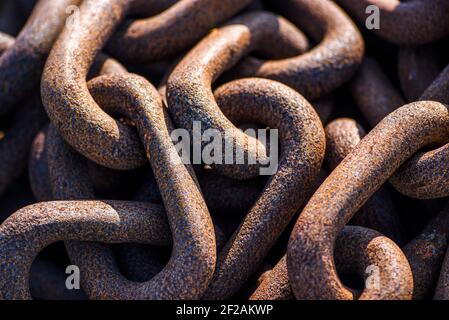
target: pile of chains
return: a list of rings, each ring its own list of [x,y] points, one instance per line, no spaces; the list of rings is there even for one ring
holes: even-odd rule
[[[0,3],[0,299],[314,299],[449,299],[449,106],[449,0],[68,0],[6,0]],[[277,131],[279,144],[250,135],[248,131]],[[182,153],[173,132],[186,132],[188,138],[201,135],[199,146],[187,138]],[[224,139],[213,138],[214,147],[232,142],[226,156],[211,148],[210,132],[219,132]],[[278,159],[273,173],[260,174],[272,159]],[[186,161],[209,152],[214,161]],[[67,270],[78,271],[80,287],[73,276],[68,285]]]

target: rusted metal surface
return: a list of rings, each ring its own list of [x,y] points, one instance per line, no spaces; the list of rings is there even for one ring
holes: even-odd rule
[[[307,32],[318,45],[304,55],[279,61],[262,61],[255,59],[250,59],[241,65],[240,74],[244,76],[257,76],[279,81],[290,86],[302,94],[308,99],[315,99],[332,92],[352,77],[362,61],[364,53],[364,42],[358,30],[348,17],[333,1],[323,0],[310,1],[306,0],[281,0],[270,2],[280,13],[292,21],[303,30]]]
[[[41,87],[44,105],[52,121],[67,141],[77,150],[90,159],[102,165],[115,169],[132,169],[142,166],[146,161],[144,152],[135,131],[106,114],[95,102],[87,90],[85,78],[93,59],[101,48],[105,45],[120,22],[129,14],[143,6],[152,6],[152,2],[113,0],[89,0],[83,2],[80,7],[78,25],[74,28],[66,28],[55,44],[47,61]],[[186,30],[186,26],[177,24],[176,14],[179,7],[192,15],[198,7],[209,8],[203,1],[182,1],[173,7],[174,11],[169,9],[160,21],[150,22],[150,27],[157,32],[164,32],[164,22],[176,30],[180,27]],[[213,1],[211,4],[226,7],[230,1]],[[209,31],[205,27],[200,25],[196,27],[200,33]],[[190,20],[185,22],[199,23],[200,19]],[[142,41],[142,43],[151,44],[155,43],[153,38],[152,41]],[[66,121],[72,122],[70,128],[64,125]],[[229,11],[238,10],[238,6],[233,6]],[[178,33],[181,38],[185,35],[193,33]],[[120,43],[121,48],[130,47]]]
[[[399,243],[401,242],[401,234],[399,218],[393,204],[392,197],[387,186],[382,186],[365,204],[353,218],[352,222],[357,225],[373,229],[383,234]],[[366,134],[365,130],[356,121],[346,118],[341,118],[333,121],[325,127],[327,153],[326,160],[331,170],[334,170],[344,159],[360,142]]]
[[[215,257],[216,251],[214,229],[205,203],[195,180],[189,171],[182,163],[171,141],[165,121],[163,102],[156,90],[143,78],[131,75],[105,76],[91,80],[89,87],[92,94],[104,108],[110,108],[132,118],[140,133],[161,192],[173,237],[173,250],[171,258],[167,265],[156,277],[142,285],[131,282],[113,273],[106,253],[101,254],[94,251],[77,250],[75,260],[83,262],[83,270],[96,270],[95,272],[87,274],[83,282],[85,290],[91,298],[123,299],[155,299],[198,298],[207,287],[212,277],[215,267]]]
[[[252,299],[449,299],[448,215],[449,177],[449,70],[447,52],[449,2],[445,0],[256,0],[0,0],[0,251],[0,299]],[[64,271],[69,263],[80,268],[81,290],[68,290]],[[376,18],[376,5],[379,10],[380,29],[366,30]]]
[[[443,145],[442,147],[426,152],[420,152],[415,155],[395,172],[390,181],[395,188],[405,195],[413,198],[426,199],[431,199],[443,197],[449,195],[449,184],[447,183],[449,175],[449,169],[446,164],[449,159],[449,145]],[[404,105],[404,101],[398,92],[376,62],[371,59],[365,59],[364,63],[357,76],[354,80],[351,86],[352,95],[358,107],[371,125],[375,126],[379,121],[399,107]],[[446,67],[418,99],[421,101],[429,100],[444,103],[449,103],[449,98],[447,93],[449,89],[449,67]],[[442,142],[447,144],[447,140]]]
[[[447,253],[446,256],[444,260],[443,266],[441,270],[434,298],[436,300],[448,300],[449,298],[449,285],[448,281],[449,275],[449,259]]]
[[[271,177],[261,194],[225,247],[219,255],[217,267],[214,278],[203,298],[208,299],[217,299],[228,298],[239,289],[239,288],[261,262],[294,215],[304,202],[318,175],[324,156],[325,138],[321,122],[310,104],[296,92],[288,87],[279,83],[267,80],[257,79],[245,79],[229,83],[218,89],[215,93],[217,101],[225,115],[234,121],[240,120],[255,121],[279,129],[279,136],[282,152],[276,174]],[[277,192],[282,187],[283,193]],[[302,190],[301,194],[294,190]]]
[[[272,41],[281,41],[277,46],[289,48],[291,52],[298,53],[303,45],[303,38],[301,33],[297,33],[295,28],[283,18],[264,12],[247,14],[234,20],[227,25],[212,32],[184,57],[171,74],[167,83],[166,95],[169,111],[176,125],[187,130],[192,133],[194,121],[200,122],[203,131],[210,129],[217,129],[222,133],[225,146],[225,134],[232,135],[229,139],[234,142],[234,160],[237,154],[244,154],[245,158],[251,157],[262,162],[267,160],[265,147],[257,140],[244,134],[222,114],[212,94],[211,87],[213,82],[226,70],[233,66],[248,53],[261,48]],[[235,164],[223,164],[214,166],[221,173],[235,179],[244,179],[257,176],[259,172],[259,165],[241,165]]]
[[[413,288],[412,272],[404,254],[398,246],[388,238],[373,230],[357,226],[346,226],[339,235],[336,241],[335,253],[337,269],[342,273],[356,273],[368,282],[374,266],[381,272],[376,274],[378,283],[366,288],[361,292],[353,290],[354,296],[361,300],[398,300],[411,299]],[[284,256],[280,261],[266,277],[251,297],[252,300],[290,300],[294,298],[289,281],[287,266],[287,256]],[[401,277],[396,276],[400,273]]]
[[[29,147],[40,128],[46,123],[47,119],[44,112],[38,97],[35,96],[24,102],[23,106],[19,108],[12,117],[10,126],[2,133],[2,138],[0,141],[0,193],[3,193],[10,183],[16,179],[19,175],[23,173],[27,163]]]
[[[30,295],[28,279],[31,265],[36,255],[46,246],[59,240],[99,241],[109,243],[131,242],[159,244],[170,243],[168,228],[161,207],[145,203],[110,201],[81,201],[63,202],[44,202],[24,208],[14,214],[0,226],[1,243],[0,248],[0,298],[5,299],[30,299]]]
[[[447,232],[448,224],[448,207],[446,206],[426,227],[418,236],[402,248],[403,252],[410,266],[413,277],[413,299],[427,299],[435,287],[439,274],[442,279],[447,273],[441,269],[446,251],[448,247],[449,240]],[[252,295],[250,299],[259,300],[287,300],[295,298],[289,282],[286,259],[285,255],[278,264],[271,270],[257,289]],[[344,237],[351,234],[351,227],[347,226],[337,239],[337,245],[335,253],[340,265],[349,265],[353,266],[354,262],[342,261],[343,255],[338,251],[346,248]],[[366,249],[366,248],[355,248],[352,253],[362,251]],[[394,284],[384,282],[383,285],[390,286]],[[391,299],[394,297],[388,296],[383,297],[387,299]],[[365,272],[362,270],[361,276],[366,276]],[[342,269],[337,267],[338,272],[342,272]],[[408,291],[411,287],[406,287]]]
[[[109,42],[108,49],[115,56],[122,60],[133,63],[146,63],[172,56],[193,45],[213,28],[217,26],[250,4],[253,0],[179,0],[165,11],[158,15],[145,19],[125,22],[114,35]],[[142,6],[155,6],[150,3],[159,1],[133,1],[130,11],[138,12]]]
[[[440,144],[447,143],[436,149],[426,152],[419,152],[395,173],[390,181],[397,190],[406,195],[413,198],[426,199],[442,198],[449,195],[449,169],[447,166],[449,159],[449,137]],[[420,98],[421,101],[426,100],[436,101],[447,104],[449,103],[449,66],[442,71],[438,77],[423,94]]]
[[[418,299],[429,298],[433,291],[438,278],[446,250],[448,249],[449,237],[447,231],[449,224],[449,207],[447,206],[433,219],[429,223],[420,234],[403,248],[403,250],[410,264],[413,273],[414,283],[413,298]],[[443,270],[441,274],[445,274]]]
[[[31,147],[28,165],[29,180],[32,191],[35,198],[38,202],[44,201],[48,201],[53,198],[50,179],[49,174],[47,156],[47,150],[45,147],[46,134],[47,130],[47,126],[42,130],[40,130],[34,139]]]
[[[334,256],[335,239],[338,234],[355,213],[394,172],[399,166],[421,148],[430,144],[445,141],[449,133],[448,118],[448,109],[445,105],[434,102],[420,102],[402,107],[388,116],[368,134],[330,175],[307,204],[296,223],[290,239],[287,260],[289,275],[295,296],[299,299],[351,299],[355,296],[344,287],[338,278],[335,267]],[[398,295],[401,288],[397,288]]]

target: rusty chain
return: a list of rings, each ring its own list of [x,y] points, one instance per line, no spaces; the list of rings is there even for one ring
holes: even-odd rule
[[[0,216],[0,299],[221,300],[234,298],[256,300],[313,299],[374,300],[449,299],[449,64],[447,53],[449,1],[443,0],[105,0],[6,0],[0,4],[0,201],[5,211]],[[65,271],[68,263],[78,271],[79,290],[68,290]]]

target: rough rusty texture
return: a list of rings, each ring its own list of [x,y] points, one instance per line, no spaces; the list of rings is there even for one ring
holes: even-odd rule
[[[106,246],[98,245],[98,246],[75,243],[66,243],[66,247],[70,257],[74,263],[84,270],[83,275],[88,279],[96,278],[95,267],[96,261],[92,262],[92,257],[98,257],[99,255],[105,257],[106,264],[110,263],[115,265],[114,255],[117,254],[117,268],[116,272],[119,278],[123,278],[125,282],[129,279],[133,281],[147,281],[151,279],[154,272],[158,271],[160,265],[165,266],[164,256],[161,256],[161,250],[153,246],[140,246],[133,244],[125,244],[115,247],[114,253]],[[50,175],[53,198],[60,200],[67,200],[94,199],[93,184],[89,175],[88,168],[88,161],[70,148],[56,131],[54,127],[50,125],[45,152],[52,156],[48,156],[49,174]],[[215,226],[215,230],[217,241],[217,247],[222,247],[226,241],[221,232]],[[81,260],[76,257],[83,251],[89,258]],[[148,202],[149,198],[143,198],[140,200]],[[95,254],[95,250],[100,251]],[[166,248],[163,252],[167,252]],[[123,271],[123,275],[119,274]],[[110,282],[114,282],[113,278]]]
[[[447,164],[449,160],[449,136],[447,136],[442,147],[426,152],[419,152],[396,172],[390,181],[396,189],[405,195],[413,198],[424,199],[428,199],[441,198],[449,196],[449,168]],[[441,73],[420,98],[421,101],[428,100],[437,101],[442,103],[449,104],[449,65]]]
[[[10,111],[19,101],[27,96],[39,83],[46,58],[51,49],[54,42],[65,25],[66,17],[66,8],[71,5],[78,5],[82,0],[40,0],[37,4],[33,12],[19,35],[13,45],[8,48],[0,57],[0,113],[4,114]]]
[[[0,227],[0,299],[30,299],[29,280],[30,268],[35,257],[41,250],[50,244],[60,240],[95,241],[110,243],[132,242],[139,243],[147,243],[159,245],[170,243],[170,235],[162,207],[148,203],[109,201],[77,201],[67,202],[62,201],[58,202],[43,202],[26,207],[18,211],[5,221]]]
[[[54,46],[47,62],[41,84],[41,89],[45,107],[52,121],[67,141],[78,151],[93,161],[113,169],[133,169],[141,166],[147,161],[137,135],[133,129],[117,121],[105,113],[95,102],[87,90],[86,79],[87,72],[95,56],[108,40],[118,25],[126,16],[136,10],[154,7],[154,1],[98,0],[86,0],[81,4],[79,14],[79,22],[75,28],[66,28]],[[174,26],[178,26],[177,21],[174,16],[166,16],[164,21],[156,21],[154,27],[158,33],[159,28],[164,29],[164,23],[168,23]],[[184,7],[193,1],[183,1],[173,7],[175,9],[179,6]],[[222,4],[224,8],[228,1],[214,1]],[[167,37],[159,37],[164,42]],[[155,38],[148,43],[155,43]],[[130,47],[121,44],[120,47]],[[182,37],[184,33],[178,35]],[[67,126],[68,121],[71,125]]]
[[[404,247],[403,250],[410,264],[413,274],[414,282],[413,299],[419,299],[429,298],[435,288],[446,251],[448,247],[449,239],[449,205],[446,206],[435,218],[431,220],[421,233],[413,240]]]
[[[374,5],[379,8],[380,20],[380,28],[371,30],[376,34],[383,39],[392,43],[399,45],[419,45],[433,42],[440,39],[449,34],[449,26],[445,20],[449,13],[449,3],[445,0],[412,0],[408,1],[392,0],[335,0],[362,24],[365,25],[366,20],[369,15],[366,12],[367,6]]]
[[[88,74],[87,79],[89,80],[99,75],[123,74],[128,72],[124,66],[114,59],[103,53],[99,53],[95,58],[91,67]]]
[[[397,170],[390,180],[391,184],[400,192],[409,197],[421,199],[431,199],[449,196],[449,169],[446,164],[449,160],[449,145],[447,144],[439,148],[426,152],[419,152]],[[382,119],[404,103],[403,99],[393,86],[378,64],[374,60],[366,58],[361,69],[351,85],[352,95],[358,107],[373,127]],[[421,96],[418,100],[423,101],[429,100],[449,104],[449,65]],[[448,143],[448,138],[441,143]]]
[[[427,46],[411,47],[404,47],[399,49],[398,62],[398,71],[402,90],[407,100],[410,102],[416,101],[425,91],[439,75],[442,69],[440,65],[443,60],[436,47],[431,45],[425,45]]]
[[[397,91],[378,63],[374,59],[366,57],[356,76],[351,83],[351,94],[358,108],[361,112],[366,120],[374,127],[386,116],[398,108],[405,104],[404,100]]]
[[[405,195],[413,198],[424,199],[428,199],[443,198],[449,196],[449,167],[447,166],[449,159],[449,145],[447,145],[431,151],[417,153],[413,158],[400,168],[396,172],[390,180],[393,186],[399,191]],[[448,136],[445,142],[449,141]]]
[[[353,224],[373,229],[392,239],[397,243],[401,243],[401,230],[398,215],[394,207],[390,191],[386,186],[382,186],[365,204],[354,217],[352,220]],[[341,118],[333,121],[325,127],[326,139],[326,160],[331,170],[334,170],[343,160],[357,145],[366,134],[364,129],[355,120],[347,118]]]
[[[141,64],[156,61],[176,54],[192,46],[212,29],[225,21],[250,4],[254,0],[181,0],[160,14],[146,19],[125,22],[118,30],[110,40],[108,44],[108,49],[111,53],[122,61],[135,64]],[[130,11],[137,11],[143,3],[135,5]]]
[[[357,299],[364,300],[406,300],[411,299],[413,290],[413,278],[412,271],[406,257],[398,246],[390,239],[375,231],[360,227],[348,227],[343,229],[337,238],[335,252],[339,254],[335,256],[335,263],[338,270],[343,273],[355,273],[365,278],[366,284],[364,290],[360,293],[356,291],[353,293],[360,294]]]
[[[169,262],[157,276],[145,283],[132,283],[121,275],[112,259],[111,252],[99,245],[77,243],[77,251],[68,246],[72,259],[82,266],[83,286],[91,299],[198,299],[207,287],[212,277],[215,267],[216,248],[214,230],[207,208],[192,172],[184,166],[171,140],[165,121],[163,102],[157,91],[143,78],[133,75],[122,75],[120,76],[105,76],[96,78],[89,83],[89,88],[96,101],[106,109],[131,119],[136,125],[154,172],[162,196],[173,237],[173,251]]]
[[[52,122],[65,139],[69,143],[79,152],[91,160],[105,166],[115,169],[131,169],[142,166],[146,161],[145,154],[137,135],[133,129],[119,122],[104,112],[95,102],[89,93],[86,83],[87,74],[95,57],[112,33],[118,23],[122,22],[128,7],[128,2],[123,0],[86,0],[80,6],[78,25],[74,28],[66,28],[56,42],[48,58],[41,83],[41,89],[44,106]]]
[[[197,121],[201,124],[202,132],[209,129],[219,130],[223,137],[223,145],[234,143],[234,160],[237,154],[244,154],[246,159],[250,157],[260,161],[256,164],[250,164],[245,161],[245,165],[233,163],[229,164],[223,159],[222,164],[217,164],[213,166],[222,174],[235,179],[246,179],[259,175],[260,163],[266,161],[266,151],[263,144],[241,132],[221,112],[213,96],[211,86],[214,81],[225,71],[235,65],[243,57],[250,52],[263,48],[283,47],[289,48],[292,53],[299,54],[303,41],[303,37],[294,26],[282,18],[266,12],[255,12],[238,17],[225,26],[212,32],[206,37],[182,59],[168,79],[166,96],[170,113],[177,126],[189,130],[192,136],[194,122]]]
[[[52,162],[53,172],[53,184],[56,198],[61,200],[92,199],[96,198],[93,191],[106,192],[120,183],[121,173],[98,165],[85,159],[68,148],[63,140],[55,132],[51,127],[53,140],[51,151],[53,155]],[[157,266],[165,262],[156,255],[158,251],[152,247],[144,247],[128,244],[124,244],[114,248],[117,255],[120,270],[124,271],[126,278],[137,281],[145,281],[152,278],[152,272],[159,270]],[[37,199],[53,199],[49,174],[47,156],[47,147],[42,150],[36,149],[32,153],[36,158],[31,157],[30,166],[31,185]],[[116,61],[101,53],[96,56],[89,73],[88,79],[97,74],[114,74],[125,73],[126,69]],[[132,260],[129,254],[121,254],[125,252],[133,252]],[[145,198],[141,201],[147,201],[152,199]]]
[[[46,134],[47,130],[45,129],[40,131],[33,142],[30,153],[28,166],[29,180],[33,194],[36,200],[41,201],[48,201],[53,200],[50,177],[49,177],[47,149],[45,145]],[[112,193],[121,186],[125,172],[121,171],[116,171],[108,168],[102,167],[90,161],[86,161],[90,184],[89,182],[85,187],[92,185],[93,188],[89,187],[92,190],[102,195]],[[156,203],[147,199],[140,199],[140,201],[146,201]],[[93,200],[93,196],[88,198]]]
[[[308,33],[318,45],[306,54],[287,59],[275,61],[266,61],[250,58],[239,66],[241,76],[257,76],[279,81],[293,88],[309,99],[315,99],[327,94],[338,88],[353,76],[362,61],[364,53],[364,41],[357,28],[350,19],[333,1],[325,0],[272,0],[272,5],[279,10],[282,14]]]
[[[0,1],[0,208],[0,264],[0,299],[277,299],[431,299],[449,299],[449,207],[445,198],[449,196],[449,67],[445,58],[449,26],[444,21],[449,12],[449,0],[36,0]],[[82,290],[72,291],[66,289],[64,269],[68,263],[80,266]],[[371,17],[366,7],[380,8],[381,30],[364,30]],[[258,129],[279,129],[279,150],[273,136],[253,138]],[[375,128],[366,136],[359,123]],[[186,154],[185,134],[189,134],[190,154]],[[353,15],[363,32],[359,32],[349,15]],[[149,82],[160,84],[158,92]],[[396,211],[401,212],[400,227]],[[28,159],[28,176],[24,175]]]
[[[412,272],[405,256],[401,250],[392,240],[373,230],[357,226],[346,226],[338,236],[336,242],[335,254],[337,267],[338,271],[344,273],[353,273],[357,274],[366,281],[370,281],[369,277],[373,275],[367,268],[377,267],[379,271],[379,282],[378,286],[374,285],[367,289],[357,298],[361,300],[381,300],[410,299],[413,288]],[[284,256],[252,295],[250,300],[290,300],[294,298],[289,281],[287,265],[287,256]],[[355,295],[359,295],[361,293],[353,290]]]
[[[46,118],[40,99],[36,94],[17,105],[17,110],[12,117],[5,131],[1,131],[0,148],[0,194],[4,192],[11,182],[17,178],[25,170],[29,146],[33,140],[34,136],[45,122]],[[15,48],[20,46],[16,43],[14,38],[0,32],[0,65],[3,58]],[[9,66],[14,69],[14,64]],[[17,55],[15,59],[19,59]],[[0,96],[0,104],[2,99]]]
[[[88,173],[87,164],[87,160],[69,146],[51,123],[48,127],[45,137],[44,155],[46,155],[46,159],[41,158],[42,166],[44,166],[47,161],[49,182],[51,187],[52,200],[95,200],[94,188]],[[45,179],[44,175],[41,179]]]
[[[31,147],[28,168],[30,184],[32,190],[35,197],[38,201],[48,201],[53,199],[51,188],[51,184],[48,170],[47,151],[45,147],[45,142],[47,126],[38,133]],[[88,79],[98,75],[126,73],[126,69],[118,62],[104,54],[101,53],[97,55],[89,72]],[[110,175],[112,171],[88,161],[90,178],[95,187],[99,189],[103,189],[110,188],[110,184],[118,183],[115,176]]]
[[[66,158],[67,162],[72,162],[71,166],[57,158],[55,168],[60,166],[64,170],[71,172],[79,169],[77,163],[82,162],[88,165],[89,178],[85,173],[84,167],[78,174],[78,181],[81,182],[70,191],[67,190],[71,187],[66,184],[67,191],[70,196],[56,197],[63,200],[94,199],[94,194],[93,190],[94,186],[102,186],[106,183],[110,183],[114,178],[110,177],[106,178],[104,173],[98,171],[103,170],[108,170],[108,168],[101,169],[99,165],[84,159],[79,155],[67,148],[59,136],[54,130],[54,126],[52,124],[50,130],[55,141],[60,141],[60,143],[51,144],[52,146],[62,148],[56,157],[69,154]],[[29,166],[30,182],[34,194],[38,200],[51,200],[54,196],[51,190],[51,185],[56,183],[50,181],[48,157],[56,155],[48,155],[45,145],[46,134],[47,130],[38,133],[31,150]],[[89,71],[87,78],[90,79],[97,75],[118,74],[124,74],[128,71],[117,61],[100,52],[95,58]],[[99,181],[103,179],[107,181]],[[67,174],[62,176],[68,176]]]
[[[203,299],[218,299],[229,298],[238,290],[261,263],[269,251],[308,196],[318,175],[324,157],[325,145],[324,131],[320,119],[309,103],[295,91],[284,85],[273,81],[253,78],[231,82],[219,88],[215,93],[217,101],[225,115],[232,121],[257,122],[279,130],[279,141],[281,152],[276,173],[270,178],[261,194],[225,247],[220,253],[214,278]]]
[[[290,237],[287,260],[289,276],[295,296],[299,299],[351,299],[355,296],[343,286],[338,277],[335,266],[334,257],[335,239],[356,212],[388,179],[400,165],[421,148],[430,144],[445,141],[449,134],[449,110],[445,105],[435,102],[417,102],[400,108],[381,121],[356,147],[330,175],[313,196],[301,214]],[[412,292],[407,293],[400,288],[396,288],[397,298],[409,298]]]
[[[285,254],[280,261],[276,265],[273,269],[266,274],[263,280],[251,296],[249,300],[293,300],[294,296],[289,282],[287,266],[287,262],[286,261],[287,257]]]

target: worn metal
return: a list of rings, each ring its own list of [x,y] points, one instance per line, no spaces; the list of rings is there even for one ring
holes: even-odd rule
[[[173,249],[171,258],[166,267],[154,278],[143,284],[133,283],[124,278],[110,261],[110,252],[93,247],[89,250],[80,248],[71,254],[71,258],[83,265],[82,269],[86,276],[83,280],[83,286],[90,298],[113,299],[191,299],[198,298],[208,286],[214,272],[216,251],[214,229],[205,203],[192,173],[182,163],[171,140],[165,121],[163,102],[157,91],[143,78],[133,75],[105,76],[94,79],[89,84],[90,91],[97,101],[104,107],[131,118],[136,124],[160,189],[173,237]]]
[[[244,134],[224,116],[213,96],[211,88],[214,81],[225,71],[233,66],[243,57],[250,52],[272,43],[278,42],[277,46],[289,48],[292,53],[299,53],[304,46],[302,34],[297,32],[295,27],[281,17],[265,12],[256,12],[247,14],[237,18],[223,27],[212,32],[184,57],[171,74],[167,83],[166,95],[169,111],[176,125],[181,128],[188,129],[192,136],[194,123],[199,122],[202,132],[211,129],[219,130],[223,137],[223,145],[234,143],[233,157],[235,160],[238,154],[243,154],[245,159],[249,158],[258,159],[257,164],[247,164],[227,163],[223,156],[222,164],[213,165],[220,173],[235,179],[246,179],[259,175],[260,163],[267,160],[265,147],[257,140]]]
[[[352,82],[350,89],[352,97],[357,107],[361,112],[364,117],[372,127],[375,127],[382,119],[395,110],[405,104],[405,101],[397,91],[378,63],[373,58],[365,57],[362,65]]]
[[[392,239],[397,243],[401,243],[401,229],[398,214],[394,207],[390,191],[387,186],[382,186],[365,204],[352,219],[353,224],[373,229]],[[366,134],[365,130],[356,121],[346,118],[341,118],[333,121],[327,125],[325,129],[326,137],[326,160],[331,170],[334,170],[357,145]]]
[[[448,106],[435,102],[417,102],[400,108],[381,121],[356,147],[330,175],[313,196],[301,214],[290,237],[287,260],[289,276],[295,296],[299,299],[352,299],[355,295],[345,288],[337,276],[334,259],[335,239],[344,226],[356,212],[388,179],[400,165],[421,148],[430,144],[445,141],[449,133],[449,117]],[[401,287],[396,287],[398,297],[407,297],[413,293],[405,294]]]
[[[427,199],[442,198],[449,195],[449,168],[447,164],[449,160],[449,135],[440,145],[445,144],[440,147],[427,152],[419,152],[403,166],[398,170],[390,180],[394,187],[402,193],[410,197],[421,199]],[[428,100],[437,101],[442,103],[449,104],[449,65],[440,74],[420,98],[420,100]]]
[[[79,20],[77,26],[73,28],[66,28],[55,44],[47,61],[41,84],[41,89],[44,105],[51,120],[66,140],[78,151],[91,160],[107,167],[124,170],[140,167],[147,161],[144,150],[134,129],[121,123],[105,113],[92,98],[87,89],[86,82],[86,76],[93,59],[110,38],[118,25],[129,14],[135,10],[139,11],[143,7],[152,7],[154,2],[115,0],[88,0],[82,2],[79,11]],[[191,13],[200,2],[206,8],[205,1],[182,1],[172,9],[188,7],[187,13]],[[164,22],[175,28],[182,27],[184,32],[187,28],[178,24],[172,11],[168,10]],[[164,30],[165,24],[158,20],[149,26],[159,32]],[[230,2],[220,0],[207,3],[225,6]],[[143,42],[151,44],[155,44],[155,39]],[[188,33],[181,32],[177,35],[181,38]],[[186,21],[192,23],[198,23],[199,19]],[[234,10],[238,11],[239,6],[234,6],[230,11]],[[122,43],[120,47],[131,47]],[[207,32],[209,29],[203,29],[199,32]],[[65,125],[68,120],[72,126]],[[160,37],[164,42],[166,37]]]
[[[214,278],[202,298],[209,299],[221,299],[231,297],[257,268],[307,197],[318,175],[324,156],[325,142],[324,131],[320,120],[313,108],[301,95],[283,84],[264,79],[242,79],[226,84],[215,91],[215,96],[224,114],[232,121],[255,121],[279,130],[279,143],[282,151],[277,171],[268,181],[263,191],[225,247],[220,253]]]
[[[377,283],[369,283],[369,287],[360,292],[353,290],[354,296],[361,300],[382,300],[411,299],[413,288],[412,272],[405,256],[398,246],[388,238],[373,230],[357,226],[346,226],[338,236],[336,241],[335,256],[338,271],[342,273],[356,273],[366,281],[372,281],[368,278],[375,272]],[[249,299],[256,300],[290,300],[294,298],[292,290],[289,282],[287,264],[286,254],[267,276]]]
[[[109,41],[107,49],[116,57],[129,63],[138,64],[148,63],[172,56],[192,46],[213,28],[219,25],[250,4],[254,0],[179,0],[165,11],[153,17],[132,21],[125,21]],[[156,3],[160,1],[146,1],[138,0],[131,4],[130,11],[139,12],[142,6],[155,6],[155,4],[146,4],[152,2]],[[166,7],[164,3],[160,8]]]
[[[29,282],[29,274],[32,262],[37,254],[48,245],[60,240],[99,241],[109,243],[132,242],[158,244],[168,244],[170,240],[170,235],[164,215],[163,209],[159,206],[146,203],[111,201],[77,201],[67,202],[44,202],[25,207],[14,214],[0,226],[0,299],[30,299]]]
[[[241,76],[257,76],[279,81],[290,86],[309,99],[316,99],[332,92],[351,78],[361,63],[365,51],[363,38],[351,20],[333,1],[325,0],[280,0],[270,2],[281,14],[293,22],[301,29],[307,32],[318,45],[304,55],[278,61],[266,61],[250,58],[239,66]],[[263,44],[267,44],[265,38]]]

